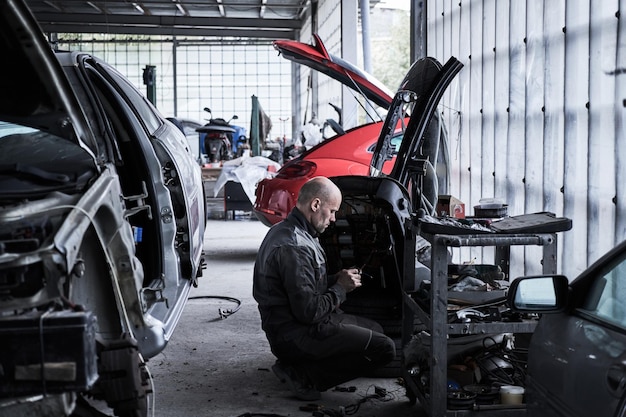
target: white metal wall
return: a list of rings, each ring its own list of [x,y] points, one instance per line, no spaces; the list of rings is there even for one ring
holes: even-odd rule
[[[453,164],[452,193],[466,203],[466,211],[471,212],[481,197],[502,197],[509,205],[509,215],[548,211],[573,219],[573,230],[559,234],[559,269],[571,279],[618,242],[626,238],[626,132],[624,124],[624,107],[626,103],[626,45],[625,22],[620,12],[625,10],[626,0],[428,0],[427,5],[427,54],[444,62],[453,55],[466,65],[443,100],[451,141],[450,146]],[[516,251],[515,256],[528,259],[526,269],[511,271],[520,274],[540,273],[540,266],[529,261],[538,257],[536,249]]]

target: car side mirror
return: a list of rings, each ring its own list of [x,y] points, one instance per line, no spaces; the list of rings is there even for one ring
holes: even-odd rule
[[[543,276],[535,276],[521,277],[514,280],[510,286],[508,296],[508,305],[513,311],[522,312],[548,313],[561,311],[566,307],[569,288],[569,283],[567,278],[562,275],[547,275]]]

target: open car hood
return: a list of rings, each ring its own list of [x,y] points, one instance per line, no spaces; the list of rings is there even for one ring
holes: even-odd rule
[[[273,43],[275,49],[287,59],[297,63],[302,64],[327,75],[359,93],[383,108],[388,109],[392,101],[393,93],[382,83],[369,74],[361,70],[344,60],[328,53],[323,43],[317,34],[314,34],[314,44],[310,45],[296,41],[286,40],[278,40]]]
[[[96,143],[90,132],[83,113],[71,88],[69,82],[35,19],[23,0],[1,0],[0,5],[0,49],[3,54],[3,63],[0,68],[0,120],[31,127],[54,134],[78,144],[94,156],[96,152]]]

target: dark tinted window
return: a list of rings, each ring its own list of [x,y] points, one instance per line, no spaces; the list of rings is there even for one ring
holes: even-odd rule
[[[626,330],[626,259],[623,257],[604,271],[604,273],[596,278],[586,297],[583,309],[586,313],[599,319],[620,327]]]

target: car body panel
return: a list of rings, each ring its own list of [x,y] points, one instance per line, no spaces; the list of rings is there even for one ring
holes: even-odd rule
[[[139,227],[148,239],[149,224],[153,227],[151,247],[149,262],[161,264],[145,271],[144,283],[141,287],[143,312],[146,316],[141,325],[134,324],[135,331],[162,332],[158,337],[142,337],[139,344],[145,357],[150,357],[162,350],[182,313],[176,301],[185,296],[200,267],[201,261],[204,224],[204,209],[200,169],[190,152],[188,143],[184,135],[172,125],[164,122],[156,110],[128,81],[111,66],[88,54],[74,53],[57,53],[67,76],[73,83],[75,91],[86,90],[79,96],[87,96],[90,90],[98,99],[83,102],[83,108],[90,108],[90,113],[113,115],[128,126],[123,134],[119,130],[108,134],[115,143],[111,145],[123,159],[133,158],[133,165],[141,168],[132,168],[126,163],[126,175],[122,170],[123,191],[129,205],[140,204],[129,216],[133,216],[137,211],[148,210],[154,219]],[[182,280],[180,268],[188,280]],[[143,185],[148,194],[144,197],[140,197],[144,192]],[[138,248],[148,242],[137,242]]]
[[[382,126],[382,122],[374,122],[349,130],[343,135],[331,138],[321,143],[310,149],[301,155],[301,159],[305,159],[309,161],[316,162],[319,167],[323,166],[324,172],[329,172],[329,174],[320,174],[325,176],[346,175],[366,175],[368,172],[368,167],[374,153],[374,148]],[[346,167],[352,167],[352,169],[357,171],[350,172],[337,169],[335,165],[339,160],[344,161]],[[390,173],[394,162],[388,159],[384,165],[383,172]],[[397,150],[399,146],[400,140],[396,140],[393,145],[393,150]],[[328,164],[327,161],[333,161]]]
[[[597,261],[572,282],[566,290],[561,292],[561,298],[566,300],[562,308],[555,312],[544,312],[532,337],[528,352],[528,373],[526,395],[529,416],[588,416],[592,415],[613,416],[623,416],[626,411],[626,306],[626,284],[624,280],[626,269],[626,241],[622,243]],[[520,291],[512,286],[513,296],[521,296]],[[538,277],[529,277],[532,281]]]
[[[616,331],[594,323],[578,316],[562,316],[558,314],[545,314],[534,334],[529,349],[526,395],[530,416],[561,416],[580,417],[594,415],[612,416],[617,415],[624,398],[624,389],[616,390],[611,388],[609,382],[610,372],[618,372],[621,376],[615,381],[623,380],[626,370],[626,336],[623,331]]]
[[[275,178],[264,178],[257,186],[255,203],[253,208],[255,216],[266,225],[270,226],[285,218],[294,205],[297,194],[301,186],[314,175],[330,177],[340,175],[367,175],[374,149],[383,122],[373,122],[354,128],[325,140],[287,163],[278,172]],[[347,62],[329,53],[318,35],[314,35],[314,41],[311,45],[295,41],[279,40],[274,42],[274,46],[283,57],[297,63],[304,65],[329,76],[358,92],[377,105],[387,109],[392,101],[393,93],[378,80]],[[301,170],[293,170],[293,164],[297,164],[301,161],[308,161],[315,164],[315,169],[303,174]],[[386,161],[382,172],[390,173],[394,161]],[[301,174],[293,174],[297,171]]]
[[[270,226],[285,218],[295,203],[299,189],[308,180],[314,176],[367,175],[369,170],[369,165],[380,130],[383,122],[375,122],[351,129],[344,134],[333,137],[315,146],[284,165],[273,178],[262,179],[257,186],[254,208],[255,215],[266,225]],[[301,164],[303,160],[315,165],[314,170],[296,175],[290,173],[294,164]],[[384,174],[391,172],[395,158],[385,162],[383,169]],[[399,138],[393,144],[399,147]]]
[[[363,95],[381,107],[387,108],[393,96],[393,92],[373,77],[344,60],[333,55],[327,52],[326,48],[317,34],[313,34],[314,42],[312,45],[306,44],[300,42],[287,40],[278,40],[273,43],[275,49],[287,59],[308,66],[337,80]]]

